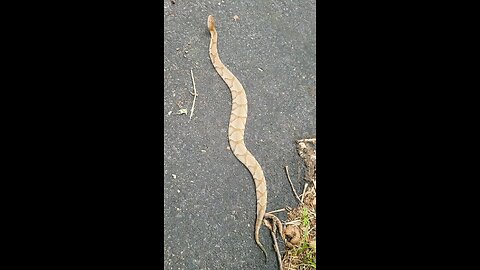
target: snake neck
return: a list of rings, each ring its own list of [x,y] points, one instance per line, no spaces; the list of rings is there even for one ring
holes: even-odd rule
[[[215,29],[210,31],[211,37],[209,49],[210,56],[212,57],[212,54],[217,56],[218,59],[217,37],[217,33]],[[212,63],[214,60],[214,58],[212,58]]]

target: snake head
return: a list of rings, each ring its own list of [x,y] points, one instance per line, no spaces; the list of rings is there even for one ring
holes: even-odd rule
[[[209,31],[214,31],[215,29],[215,21],[213,16],[211,15],[209,15],[207,20],[207,24]]]

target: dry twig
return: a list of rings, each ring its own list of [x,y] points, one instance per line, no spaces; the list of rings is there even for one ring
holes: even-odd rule
[[[316,143],[316,138],[311,138],[313,139],[307,139],[297,140],[297,144],[299,142],[303,142],[301,141],[305,142],[309,142]]]
[[[283,269],[282,262],[282,260],[277,241],[276,237],[277,227],[278,226],[276,220],[273,218],[277,218],[273,215],[270,215],[269,217],[272,223],[270,225],[269,220],[268,222],[266,217],[263,221],[263,222],[265,226],[269,229],[272,237],[272,241],[274,242],[274,247],[277,257],[279,268],[281,270]],[[279,221],[277,217],[278,223]],[[281,224],[280,222],[280,226],[282,226]],[[283,240],[283,235],[282,238]]]
[[[308,184],[309,183],[305,183],[304,188],[302,195],[301,203],[303,204],[304,199],[306,194],[305,194]]]
[[[270,231],[273,239],[274,245],[274,246],[276,253],[278,261],[279,269],[281,270],[283,269],[281,256],[278,245],[277,240],[275,236],[276,228],[276,226],[272,226],[274,227],[274,229]]]
[[[296,192],[296,191],[290,178],[288,170],[288,166],[285,166],[285,168],[287,176],[288,179],[292,189],[297,199],[301,202],[303,201],[301,200]]]
[[[192,94],[194,96],[190,115],[190,120],[191,120],[193,113],[195,105],[195,103],[197,95],[195,84],[193,73],[193,71],[191,68],[191,76],[193,84],[194,92],[190,94]]]
[[[294,221],[285,222],[285,225],[299,225],[301,224],[301,220],[292,220]]]
[[[276,210],[275,210],[268,212],[270,214],[280,212],[286,211],[286,209],[284,208]]]

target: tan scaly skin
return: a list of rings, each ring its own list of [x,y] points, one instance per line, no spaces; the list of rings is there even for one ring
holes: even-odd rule
[[[252,175],[255,183],[257,202],[257,214],[255,226],[255,240],[257,244],[263,252],[266,260],[267,254],[259,239],[259,232],[265,215],[267,202],[267,195],[266,182],[262,168],[255,158],[246,147],[244,141],[244,134],[247,116],[247,103],[246,94],[243,87],[239,81],[225,66],[221,61],[218,54],[217,43],[217,32],[215,28],[215,22],[213,16],[209,15],[207,24],[211,35],[209,50],[211,61],[215,69],[230,89],[232,97],[232,108],[228,130],[230,147],[235,156],[245,165]]]

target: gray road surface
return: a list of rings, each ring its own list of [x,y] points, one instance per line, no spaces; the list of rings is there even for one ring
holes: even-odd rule
[[[269,233],[265,226],[261,231],[261,239],[270,257],[265,266],[262,251],[256,246],[253,236],[256,210],[254,183],[247,170],[228,149],[227,129],[230,113],[231,99],[229,90],[214,69],[209,59],[208,50],[210,37],[206,24],[208,14],[215,15],[219,37],[219,53],[222,60],[244,86],[249,103],[249,111],[245,139],[246,145],[256,157],[263,168],[267,179],[268,197],[267,211],[297,205],[284,172],[284,166],[288,164],[293,182],[298,192],[302,191],[303,183],[297,179],[299,158],[296,154],[294,140],[315,136],[316,50],[315,1],[283,1],[273,0],[251,1],[198,1],[176,0],[174,5],[170,0],[164,0],[164,64],[164,109],[164,158],[164,182],[165,269],[278,269]],[[193,117],[189,122],[189,115],[176,115],[180,108],[187,108],[190,115],[193,89],[190,71],[192,68],[198,94]],[[283,221],[287,216],[282,212],[279,216]]]

